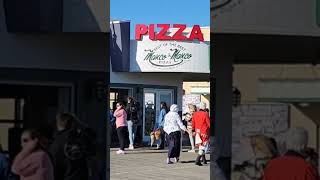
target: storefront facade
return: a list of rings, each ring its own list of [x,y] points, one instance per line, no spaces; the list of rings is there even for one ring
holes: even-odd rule
[[[14,158],[16,153],[20,151],[20,132],[21,128],[40,128],[43,132],[45,136],[51,137],[52,133],[55,128],[55,117],[57,112],[71,112],[76,114],[80,120],[86,124],[96,132],[97,148],[96,156],[90,162],[90,167],[95,167],[89,180],[101,179],[105,179],[107,169],[105,161],[98,161],[98,159],[107,159],[106,154],[106,132],[107,123],[106,120],[106,114],[107,108],[105,91],[107,90],[108,76],[108,65],[105,60],[107,57],[105,41],[108,41],[108,37],[102,34],[61,35],[45,34],[9,34],[4,32],[0,34],[1,38],[0,47],[1,56],[0,67],[0,127],[1,131],[0,136],[0,143],[10,159]],[[91,43],[90,47],[85,43]]]
[[[168,106],[175,103],[179,105],[182,111],[183,83],[186,80],[199,80],[208,81],[209,73],[209,40],[208,33],[206,33],[206,41],[201,42],[199,41],[156,41],[150,40],[147,35],[142,36],[142,40],[130,40],[130,23],[124,21],[120,22],[113,21],[110,23],[112,40],[110,47],[112,47],[111,58],[110,81],[110,108],[114,109],[116,101],[126,101],[127,96],[133,96],[141,105],[140,110],[141,140],[145,142],[149,141],[149,135],[158,116],[160,111],[160,102],[166,102]],[[172,35],[175,29],[170,29]],[[116,52],[118,47],[119,54]]]
[[[241,103],[283,103],[289,105],[290,109],[289,117],[290,127],[304,127],[309,133],[309,146],[319,151],[319,124],[316,119],[320,116],[315,110],[317,107],[318,96],[312,91],[318,88],[317,81],[318,66],[319,62],[318,54],[314,44],[319,44],[319,25],[317,20],[319,9],[315,7],[316,1],[310,1],[298,4],[287,0],[275,3],[265,0],[257,2],[249,0],[239,0],[220,4],[213,0],[211,10],[213,20],[211,26],[214,30],[214,54],[213,65],[216,69],[212,71],[216,79],[214,86],[216,86],[215,100],[216,112],[215,116],[217,120],[214,125],[213,133],[216,138],[219,145],[223,150],[221,157],[222,161],[225,160],[222,165],[226,170],[226,172],[230,172],[230,164],[227,159],[232,157],[232,116],[227,114],[232,114],[232,100],[227,98],[227,95],[220,91],[229,91],[231,96],[231,90],[232,86],[238,87],[241,92]],[[218,80],[224,77],[224,82]],[[223,102],[220,96],[225,98]]]

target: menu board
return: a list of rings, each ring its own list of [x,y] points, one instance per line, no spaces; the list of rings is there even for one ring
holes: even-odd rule
[[[190,95],[184,95],[183,98],[182,109],[182,113],[184,113],[188,112],[188,104],[193,104],[197,106],[198,108],[201,102],[201,95],[196,95],[192,94]]]
[[[233,123],[232,128],[232,160],[233,164],[238,164],[242,162],[243,158],[248,157],[249,150],[248,137],[254,135],[264,135],[278,139],[289,127],[289,105],[285,104],[242,104],[242,105],[233,109],[232,119]]]

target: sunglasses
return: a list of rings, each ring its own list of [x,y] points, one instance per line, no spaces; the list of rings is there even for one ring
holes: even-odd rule
[[[22,142],[26,143],[30,141],[30,139],[26,138],[24,138],[23,140],[22,138]]]

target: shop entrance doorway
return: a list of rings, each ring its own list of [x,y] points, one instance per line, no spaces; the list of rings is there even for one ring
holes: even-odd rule
[[[8,154],[11,161],[20,150],[20,135],[23,128],[39,128],[42,134],[50,139],[52,136],[55,124],[55,117],[57,112],[69,112],[74,110],[73,97],[73,86],[68,84],[51,84],[35,85],[35,83],[17,82],[0,82],[0,87],[1,91],[0,96],[0,144],[4,152]]]
[[[124,102],[125,106],[127,102],[127,97],[133,95],[133,91],[132,88],[116,87],[111,87],[110,90],[110,94],[109,107],[111,111],[112,115],[115,110],[116,110],[116,106],[117,102]],[[110,146],[113,147],[117,147],[119,146],[119,142],[116,130],[115,119],[114,119],[111,124],[110,132],[111,142]],[[110,120],[112,120],[111,118]]]
[[[151,133],[153,129],[158,116],[159,116],[160,110],[160,103],[165,101],[169,109],[174,102],[174,90],[170,89],[144,89],[144,95],[143,102],[144,106],[143,107],[143,141],[145,142],[149,142],[150,140],[150,133]]]
[[[111,110],[115,110],[116,108],[116,103],[121,101],[125,103],[126,105],[127,98],[128,96],[132,96],[133,95],[132,90],[133,92],[132,88],[115,87],[111,87],[113,88],[110,88],[110,103],[109,105]]]

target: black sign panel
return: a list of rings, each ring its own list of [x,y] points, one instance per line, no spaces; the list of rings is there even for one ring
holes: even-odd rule
[[[111,61],[112,71],[117,72],[129,72],[130,68],[130,22],[120,22],[114,23],[116,22],[111,22],[110,27],[110,55]]]

